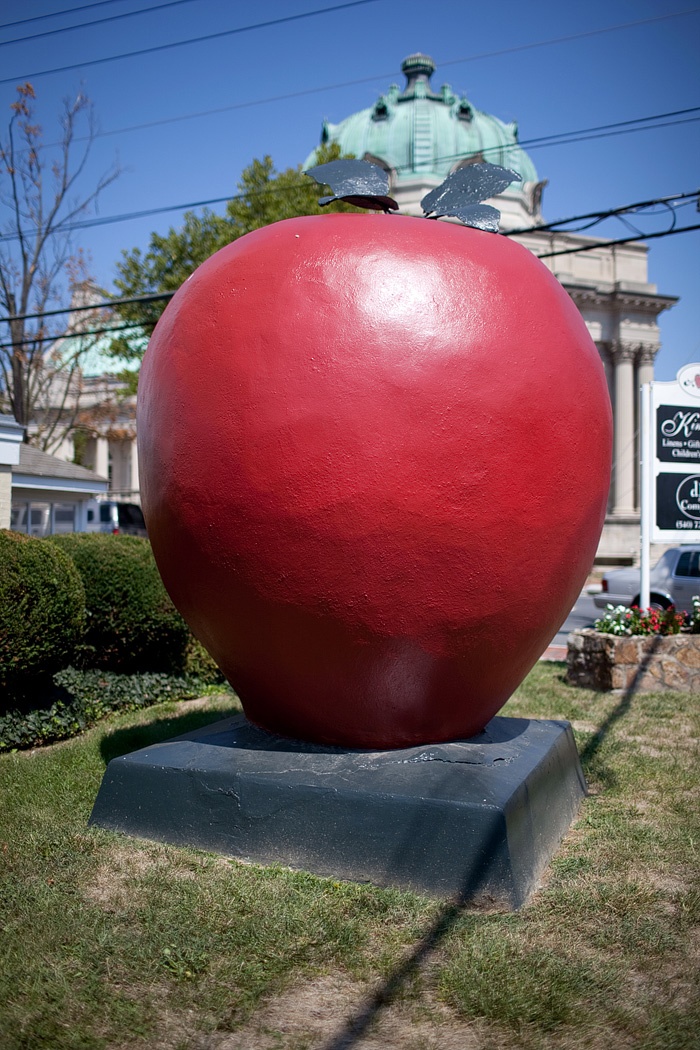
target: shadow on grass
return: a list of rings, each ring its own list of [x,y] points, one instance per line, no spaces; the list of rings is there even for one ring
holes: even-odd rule
[[[419,971],[426,958],[437,949],[477,894],[486,877],[493,853],[498,847],[497,835],[493,834],[485,846],[480,863],[473,869],[456,897],[446,903],[431,926],[409,954],[346,1023],[341,1031],[323,1046],[323,1050],[349,1050],[359,1042],[381,1013],[401,994],[402,990]],[[621,696],[619,701],[579,754],[582,764],[590,764],[595,758],[606,736],[614,725],[628,712],[640,681],[658,647],[660,640],[657,636],[637,669],[632,681]]]
[[[101,754],[106,764],[112,759],[177,736],[197,730],[215,721],[231,717],[242,712],[240,706],[232,699],[231,705],[223,709],[199,709],[168,717],[158,718],[148,723],[117,730],[105,735],[100,745]]]
[[[641,661],[630,684],[622,694],[618,703],[612,710],[580,752],[581,763],[585,766],[595,759],[610,729],[628,712],[640,681],[646,672],[652,659],[656,652],[661,641],[661,636],[657,635],[653,639],[649,650]]]
[[[480,856],[471,868],[458,894],[446,902],[434,921],[410,952],[346,1022],[341,1030],[324,1045],[323,1050],[351,1050],[365,1035],[384,1009],[397,999],[431,954],[438,949],[460,918],[473,903],[487,879],[494,856],[499,849],[501,832],[495,824],[489,836],[483,843]],[[104,738],[101,749],[105,761],[137,749],[155,744],[171,737],[194,731],[212,722],[240,713],[240,707],[234,702],[224,710],[198,710],[167,718],[161,718],[149,724],[115,731]],[[596,732],[582,749],[580,756],[583,765],[593,761],[612,727],[628,712],[640,681],[658,647],[659,639],[654,639],[649,651],[639,666],[632,681]]]
[[[419,971],[426,958],[439,947],[460,917],[473,902],[487,878],[494,854],[498,851],[501,835],[499,828],[495,824],[489,838],[483,842],[483,851],[479,860],[475,863],[457,895],[446,902],[434,922],[408,955],[346,1023],[343,1029],[323,1046],[321,1050],[350,1050],[367,1032],[382,1010],[388,1007],[401,993],[403,988]]]

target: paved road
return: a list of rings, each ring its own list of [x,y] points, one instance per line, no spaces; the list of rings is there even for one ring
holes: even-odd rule
[[[567,635],[573,630],[580,627],[592,626],[594,620],[603,613],[595,607],[592,596],[584,592],[579,598],[560,629],[550,644],[554,646],[566,646]]]
[[[566,644],[566,637],[570,631],[582,627],[592,626],[594,620],[601,616],[603,612],[595,607],[592,594],[583,593],[579,598],[561,628],[557,635],[557,639],[563,638],[562,642],[556,644]]]

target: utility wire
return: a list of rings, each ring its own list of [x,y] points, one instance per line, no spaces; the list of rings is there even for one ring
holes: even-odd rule
[[[250,196],[258,194],[238,194],[180,205],[163,206],[159,208],[145,210],[84,220],[69,224],[61,227],[61,232],[70,232],[82,229],[88,229],[96,226],[107,225],[174,211],[181,211],[218,204],[241,199],[245,196]],[[26,237],[24,230],[21,235],[17,233],[0,234],[0,242],[20,239],[20,236]],[[274,196],[287,191],[269,190],[260,192],[261,194],[267,192]]]
[[[700,197],[700,189],[696,190],[643,201],[602,212],[594,212],[577,215],[569,218],[555,220],[545,224],[539,224],[534,227],[523,227],[508,231],[509,236],[517,235],[531,232],[535,230],[541,232],[550,230],[554,227],[590,219],[603,220],[640,209]],[[571,233],[575,231],[554,231]]]
[[[246,193],[164,206],[137,211],[76,221],[61,228],[62,232],[69,232],[144,218],[154,215],[177,211],[185,211],[239,200],[252,194]],[[635,131],[655,130],[687,121],[661,122],[664,118],[683,113],[696,113],[700,111],[700,106],[687,109],[605,125],[598,127],[612,129],[619,128],[618,132],[610,130],[604,137],[610,137]],[[570,132],[564,132],[538,139],[525,140],[517,145],[530,149],[539,148],[544,145],[567,145],[599,136],[588,134],[598,129],[593,128]],[[0,242],[19,240],[21,235],[15,232],[0,234]],[[501,149],[501,145],[480,150],[482,156]],[[441,160],[459,159],[464,154],[450,154],[436,159]],[[259,191],[260,195],[267,194],[276,195],[283,191],[272,189]],[[644,127],[629,128],[628,124],[646,122]],[[560,142],[554,140],[564,136],[568,136],[564,141]],[[700,121],[700,117],[688,118],[695,122]],[[398,172],[412,169],[399,167]],[[660,121],[656,124],[648,123],[652,121]]]
[[[28,41],[35,41],[41,38],[67,32],[72,30],[89,28],[95,25],[118,21],[138,15],[193,2],[193,0],[168,0],[168,2],[158,4],[136,10],[76,24],[71,26],[57,28],[36,33],[23,37],[0,41],[0,47]]]
[[[6,28],[12,26],[25,24],[63,15],[78,12],[82,12],[89,9],[99,7],[110,5],[116,2],[122,2],[122,0],[96,0],[98,1],[63,10],[44,14],[0,24],[0,28]]]
[[[694,225],[646,234],[605,241],[601,241],[597,243],[570,249],[565,249],[539,254],[537,258],[547,258],[555,256],[584,252],[643,240],[645,241],[700,229],[700,223]]]
[[[441,62],[441,66],[455,65],[530,50],[541,47],[570,42],[603,34],[694,14],[698,12],[700,8],[693,8],[601,28],[496,50]],[[62,72],[173,48],[246,31],[250,28],[257,28],[261,26],[252,26],[208,35],[156,46],[148,49],[95,59],[62,67],[44,70],[0,80],[0,84]],[[315,14],[356,6],[360,4],[377,2],[377,0],[355,0],[355,3],[348,3],[319,12],[310,12],[264,23],[261,25],[271,25],[308,17]],[[354,83],[377,79],[380,77],[370,77]],[[384,77],[391,74],[380,75]]]
[[[94,139],[114,136],[202,118],[273,103],[290,100],[312,94],[322,93],[337,89],[369,82],[381,78],[370,77],[314,88],[232,104],[228,106],[167,118],[95,133]],[[639,118],[608,125],[603,125],[585,130],[591,133],[635,123],[694,112],[700,107],[692,107],[659,115]],[[547,145],[550,139],[555,139],[570,134],[578,134],[583,132],[563,132],[553,136],[541,136],[530,140],[518,141],[515,145],[532,148],[531,142],[539,147]],[[90,136],[77,136],[74,141],[87,141]],[[56,142],[47,144],[44,149],[61,144]],[[591,134],[591,137],[607,137],[602,135],[598,136]],[[502,147],[493,147],[489,149],[498,149]]]
[[[77,333],[64,333],[58,336],[50,335],[34,338],[29,338],[13,343],[0,343],[0,350],[12,349],[21,346],[53,343],[70,339],[77,339],[109,333],[144,328],[144,322],[132,322],[116,326],[110,326]],[[172,297],[175,293],[169,293],[168,297]]]
[[[50,342],[72,338],[77,339],[114,332],[137,329],[153,328],[157,322],[139,321],[73,333],[67,332],[57,336],[45,336],[37,338],[30,338],[14,343],[0,343],[0,350],[12,349],[19,346]],[[21,317],[8,317],[0,320],[6,322],[14,320],[37,318],[60,313],[70,313],[85,310],[94,310],[139,301],[168,301],[175,295],[176,290],[128,299],[108,301],[87,306],[73,307],[32,315],[28,314]],[[536,257],[541,259],[564,254],[570,254],[609,247],[640,240],[638,236],[600,242],[592,245],[540,254]],[[700,229],[700,223],[691,226],[644,235],[644,240],[659,238]],[[503,236],[511,236],[504,232]]]
[[[441,63],[441,66],[453,65],[460,62],[473,61],[515,53],[533,49],[539,47],[570,42],[603,34],[609,32],[621,30],[698,13],[699,7],[694,8],[617,25],[549,39],[544,42],[519,45],[494,51],[474,54],[466,59],[453,60]]]
[[[188,45],[236,35],[264,28],[298,21],[316,16],[376,3],[382,0],[350,0],[342,4],[278,18],[231,29],[221,31],[170,43],[158,45],[112,56],[102,57],[51,69],[38,71],[8,78],[0,79],[0,85],[20,80],[35,79],[41,76],[99,65],[127,58],[150,54]]]
[[[151,121],[116,129],[96,133],[95,138],[111,136],[199,118],[292,99],[382,80],[395,76],[396,70],[392,71],[316,87],[209,109],[204,111]],[[477,54],[439,62],[440,67],[463,64],[508,53],[542,47],[646,24],[696,13],[700,8],[694,8],[683,11],[586,32],[568,37],[552,38],[510,48]],[[0,84],[24,79],[20,77],[13,77],[4,81],[0,80]],[[83,141],[85,137],[78,137],[75,141]],[[175,44],[167,46],[179,46]]]
[[[38,313],[29,313],[22,315],[14,315],[4,320],[11,321],[34,319],[85,311],[97,311],[115,306],[156,301],[171,297],[175,292],[149,293],[132,297],[115,299],[81,306],[73,306],[42,311]],[[71,333],[63,333],[66,338]],[[73,333],[78,336],[84,333]]]
[[[667,118],[700,112],[700,105],[675,111],[626,120],[574,131],[557,133],[545,136],[539,136],[512,143],[504,143],[478,151],[484,155],[515,147],[529,150],[586,141],[594,139],[611,137],[636,132],[674,126],[681,124],[697,122],[700,117],[689,117],[679,120],[671,120]],[[429,163],[462,159],[465,155],[461,153],[453,153],[434,157]],[[634,127],[630,125],[645,125]]]
[[[161,301],[171,299],[175,291],[158,293],[148,293],[131,297],[113,299],[81,306],[72,306],[0,318],[0,322],[8,323],[12,321],[30,320],[59,315],[112,308],[116,306]],[[628,205],[620,208],[560,220],[546,226],[536,226],[507,231],[501,231],[500,235],[508,237],[530,233],[548,232],[553,225],[562,224],[599,215],[600,221],[636,209],[700,196],[700,191],[696,190],[687,193],[672,195]],[[537,258],[547,258],[555,255],[570,254],[605,248],[637,241],[654,239],[700,229],[700,223],[688,226],[647,234],[641,234],[624,238],[611,239],[560,251],[555,251],[539,254]],[[557,233],[564,236],[570,236],[570,231],[551,231],[555,237]],[[75,333],[76,337],[86,334],[96,334],[95,333]],[[2,344],[3,348],[14,344]],[[64,333],[64,337],[68,337],[71,333]]]

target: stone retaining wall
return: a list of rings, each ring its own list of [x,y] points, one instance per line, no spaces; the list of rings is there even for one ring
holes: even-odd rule
[[[668,636],[617,636],[598,632],[590,627],[571,632],[567,644],[567,679],[573,684],[602,691],[634,687],[634,691],[651,692],[670,690],[700,693],[700,635],[683,634]]]

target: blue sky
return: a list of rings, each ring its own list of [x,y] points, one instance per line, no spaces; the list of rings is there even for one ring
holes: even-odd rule
[[[76,0],[3,0],[0,4],[0,96],[0,115],[8,115],[17,82],[32,81],[47,143],[54,141],[60,101],[83,87],[94,103],[99,129],[83,179],[86,188],[117,158],[125,172],[100,198],[101,218],[233,195],[242,169],[255,157],[271,154],[278,168],[301,163],[317,143],[323,118],[336,122],[371,103],[393,82],[403,84],[399,65],[405,56],[420,49],[436,60],[435,86],[447,82],[479,108],[506,120],[518,119],[521,141],[700,106],[700,9],[687,0],[589,0],[585,3],[540,0],[478,5],[450,0],[381,0],[233,33],[248,26],[337,6],[338,0],[266,0],[258,5],[225,0],[192,0],[148,10],[167,0],[115,0],[97,5]],[[541,178],[549,179],[542,209],[549,220],[694,190],[700,185],[700,124],[687,118],[672,126],[529,150]],[[700,360],[700,231],[650,241],[650,278],[663,293],[681,295],[681,302],[661,317],[662,349],[657,360],[656,379],[672,379],[683,364]],[[146,246],[151,232],[177,225],[182,213],[177,211],[98,226],[77,233],[75,243],[89,254],[93,276],[110,291],[121,250]],[[112,61],[91,62],[195,38],[211,39]],[[36,34],[131,12],[138,14],[50,35]],[[694,203],[678,211],[679,226],[700,222]],[[645,232],[665,228],[666,212],[641,219]],[[599,228],[600,235],[625,236],[630,231],[618,223]],[[77,68],[45,74],[64,65]]]

